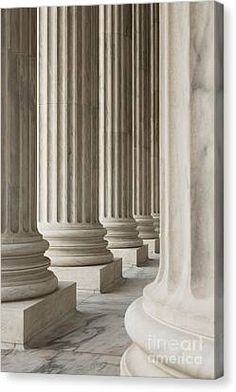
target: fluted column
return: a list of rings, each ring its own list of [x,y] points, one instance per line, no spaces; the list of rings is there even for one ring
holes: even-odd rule
[[[36,60],[37,48],[37,9],[20,9],[1,9],[1,16],[1,149],[1,247],[2,261],[1,265],[2,277],[2,301],[12,301],[32,298],[53,292],[57,287],[57,280],[54,274],[47,269],[51,261],[43,254],[48,247],[48,242],[42,238],[37,229],[36,190],[36,120],[37,116],[36,105],[36,98],[37,64]]]
[[[108,5],[99,7],[99,27],[100,73],[99,77],[100,83],[99,117],[100,137],[99,149],[100,155],[100,184],[99,188],[100,198],[100,218],[107,230],[107,239],[109,243],[109,248],[132,248],[142,246],[142,241],[138,236],[135,220],[132,215],[132,158],[131,154],[132,132],[132,102],[131,98],[132,90],[132,36],[131,32],[132,18],[132,9],[130,5]]]
[[[112,261],[112,254],[107,248],[107,243],[104,239],[105,231],[98,219],[98,71],[98,7],[46,7],[40,8],[39,17],[39,226],[50,245],[48,253],[54,266],[75,266],[105,264]]]
[[[154,228],[154,220],[151,214],[151,193],[153,189],[151,185],[152,175],[151,165],[152,159],[153,115],[152,103],[154,91],[153,80],[153,72],[157,72],[153,68],[152,60],[153,41],[154,37],[151,34],[153,25],[153,11],[158,5],[154,6],[146,5],[132,5],[132,11],[133,15],[132,22],[133,43],[132,47],[133,63],[132,99],[133,107],[133,131],[132,129],[133,142],[133,213],[138,226],[139,236],[143,239],[156,239],[158,235]]]
[[[160,229],[159,188],[159,115],[159,8],[158,4],[151,4],[150,7],[150,108],[151,112],[150,119],[151,143],[151,212],[154,222],[153,222],[155,230],[159,237]]]
[[[121,373],[127,375],[177,377],[216,378],[223,374],[223,322],[222,318],[223,296],[222,290],[223,280],[223,81],[223,9],[219,3],[205,2],[203,3],[172,3],[160,4],[160,95],[161,121],[160,125],[161,137],[161,265],[156,280],[144,288],[143,296],[134,302],[127,311],[125,321],[126,330],[134,343],[125,353],[121,362]]]

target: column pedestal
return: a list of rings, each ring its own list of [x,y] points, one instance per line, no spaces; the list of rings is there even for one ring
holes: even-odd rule
[[[155,238],[157,239],[143,239],[143,243],[148,247],[148,258],[151,259],[155,258],[159,252],[159,238]]]
[[[2,338],[1,345],[2,349],[10,349],[14,348],[19,349],[30,348],[35,336],[52,328],[57,328],[69,317],[75,312],[76,306],[76,296],[75,283],[69,282],[59,282],[57,289],[53,293],[34,299],[30,299],[23,301],[18,301],[1,304],[1,334]]]
[[[105,293],[111,291],[117,285],[121,282],[122,278],[122,259],[117,259],[117,258],[108,264],[102,265],[95,265],[76,267],[51,267],[51,269],[60,280],[72,281],[76,282],[77,290],[88,291],[99,293]]]
[[[125,266],[129,265],[133,265],[139,267],[143,266],[148,259],[148,245],[143,245],[143,246],[135,248],[111,249],[111,253],[112,252],[114,257],[121,257],[122,259],[122,264]]]

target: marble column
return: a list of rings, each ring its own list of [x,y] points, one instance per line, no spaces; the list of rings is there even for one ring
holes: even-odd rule
[[[100,83],[99,90],[99,125],[100,131],[99,154],[100,179],[99,186],[99,208],[100,218],[107,231],[106,237],[110,248],[115,255],[122,255],[125,261],[137,263],[145,261],[147,255],[143,255],[147,250],[143,245],[142,239],[138,237],[137,226],[132,214],[132,157],[131,153],[132,137],[132,31],[132,5],[100,5],[99,10],[99,79]]]
[[[39,227],[49,244],[47,255],[51,258],[53,269],[62,279],[75,278],[80,288],[95,289],[94,285],[91,286],[91,275],[95,276],[94,283],[100,281],[100,275],[104,269],[106,264],[111,264],[108,268],[114,280],[121,268],[120,260],[115,264],[112,253],[107,249],[107,242],[104,238],[106,231],[99,221],[98,212],[98,102],[99,95],[98,68],[98,20],[99,14],[98,7],[47,7],[40,8],[39,15],[39,211],[38,215]],[[89,268],[80,268],[84,266],[89,266]]]
[[[37,332],[37,320],[33,319],[33,313],[37,307],[37,300],[31,301],[40,296],[41,310],[50,303],[52,296],[56,302],[61,297],[56,276],[48,269],[50,261],[45,255],[48,243],[37,230],[36,176],[36,166],[37,108],[36,104],[37,90],[37,9],[18,9],[1,9],[1,143],[1,199],[2,203],[1,216],[1,276],[2,280],[1,289],[1,298],[5,303],[2,307],[2,342],[23,344],[32,334]],[[41,320],[46,328],[48,322],[55,321],[55,312],[49,316],[39,313]],[[50,294],[58,288],[55,295]],[[62,317],[64,311],[60,308]],[[26,312],[29,318],[25,316]],[[31,321],[27,322],[32,317]]]
[[[132,131],[133,143],[132,149],[133,157],[133,211],[140,237],[149,245],[149,254],[157,250],[158,242],[158,234],[155,230],[154,225],[154,220],[152,216],[151,202],[152,198],[152,172],[151,168],[152,160],[153,114],[153,100],[154,91],[153,78],[158,76],[157,69],[153,69],[153,52],[154,40],[157,45],[158,37],[157,30],[152,23],[157,19],[158,4],[154,5],[145,4],[137,5],[132,5],[132,38],[133,73],[132,88],[132,109],[133,119],[132,123],[133,127]]]
[[[121,375],[172,377],[217,378],[223,374],[223,200],[223,8],[221,4],[213,2],[195,3],[160,3],[160,92],[161,172],[161,238],[160,269],[155,281],[144,288],[143,297],[138,299],[128,308],[125,318],[125,327],[134,344],[122,356]]]
[[[160,168],[159,159],[159,8],[158,4],[151,4],[150,7],[150,112],[151,110],[150,119],[151,143],[151,213],[153,220],[154,228],[159,238],[160,232],[160,226],[159,191],[159,166]],[[159,242],[158,240],[157,249],[159,252]]]

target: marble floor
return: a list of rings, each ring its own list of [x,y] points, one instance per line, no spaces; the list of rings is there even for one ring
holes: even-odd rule
[[[98,375],[119,375],[119,367],[121,356],[131,342],[126,332],[124,325],[124,318],[125,312],[129,304],[136,298],[142,295],[142,290],[144,286],[154,280],[157,272],[159,260],[159,256],[157,255],[153,259],[148,261],[143,267],[136,267],[132,266],[124,268],[123,273],[124,278],[122,284],[110,293],[102,294],[83,292],[78,292],[79,300],[79,304],[77,308],[77,312],[64,322],[62,326],[56,331],[52,329],[47,336],[38,336],[28,349],[22,350],[2,350],[1,361],[2,371],[7,372],[38,373],[52,373]]]

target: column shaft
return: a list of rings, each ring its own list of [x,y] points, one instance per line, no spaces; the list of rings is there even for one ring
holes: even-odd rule
[[[37,49],[37,9],[15,9],[1,10],[1,129],[2,145],[1,158],[1,194],[2,206],[1,227],[2,259],[2,301],[11,301],[37,297],[54,291],[57,286],[57,280],[54,274],[48,270],[49,259],[43,255],[48,247],[47,241],[43,240],[37,229],[36,190],[36,121],[37,117],[36,104],[37,63],[36,59]]]
[[[99,32],[100,96],[99,104],[100,138],[99,148],[100,156],[100,184],[99,188],[100,198],[100,218],[107,230],[107,238],[110,248],[132,248],[142,246],[142,241],[138,236],[135,220],[132,215],[132,158],[131,154],[132,132],[132,104],[131,100],[132,86],[132,36],[131,32],[132,14],[132,9],[130,5],[100,6]]]
[[[54,266],[76,266],[108,263],[112,261],[112,254],[107,249],[107,241],[103,240],[106,231],[102,226],[98,218],[98,78],[98,7],[85,7],[60,7],[40,8],[39,23],[39,173],[39,226],[50,245],[48,252]]]
[[[153,82],[152,46],[154,37],[151,35],[153,19],[153,6],[147,5],[132,5],[133,16],[132,20],[133,40],[132,52],[133,58],[133,74],[132,91],[133,113],[133,186],[133,212],[138,226],[139,236],[143,239],[154,239],[158,237],[157,233],[154,229],[154,221],[151,212],[152,177],[151,162],[152,164],[153,110],[152,106],[154,97]]]
[[[210,2],[203,3],[176,3],[160,5],[160,49],[161,167],[161,239],[160,268],[155,281],[144,288],[143,297],[135,301],[127,311],[125,323],[127,332],[135,344],[124,354],[121,364],[121,374],[176,377],[216,378],[222,375],[223,369],[223,289],[223,131],[223,13],[222,5]]]

